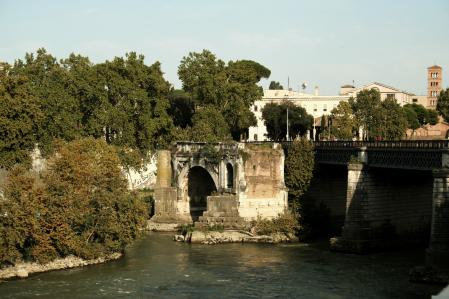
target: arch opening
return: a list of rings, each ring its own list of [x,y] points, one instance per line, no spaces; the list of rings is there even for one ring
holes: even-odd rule
[[[227,179],[226,183],[227,189],[232,189],[234,184],[233,185],[234,177],[233,166],[229,163],[227,163],[226,167],[227,175]]]
[[[211,195],[214,191],[218,191],[210,174],[204,168],[199,166],[195,166],[190,169],[188,173],[188,190],[190,213],[193,221],[197,221],[199,217],[203,215],[203,212],[207,210],[207,196]]]

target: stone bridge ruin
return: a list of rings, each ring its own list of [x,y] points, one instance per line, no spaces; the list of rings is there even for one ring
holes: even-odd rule
[[[284,153],[280,144],[210,143],[178,142],[171,145],[171,150],[158,151],[158,169],[156,186],[154,191],[155,205],[155,214],[151,221],[158,223],[170,223],[183,224],[194,223],[198,225],[221,225],[226,228],[243,228],[247,222],[259,218],[274,218],[286,211],[287,207],[287,190],[284,183]]]

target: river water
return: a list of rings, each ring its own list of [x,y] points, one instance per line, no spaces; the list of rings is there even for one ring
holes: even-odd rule
[[[394,252],[361,256],[329,252],[325,243],[272,245],[268,244],[247,244],[195,245],[173,242],[170,234],[150,233],[128,249],[124,258],[109,263],[81,268],[37,274],[25,279],[0,283],[0,298],[207,298],[364,298],[429,298],[440,291],[442,287],[410,283],[408,279],[409,268],[423,263],[424,250]]]

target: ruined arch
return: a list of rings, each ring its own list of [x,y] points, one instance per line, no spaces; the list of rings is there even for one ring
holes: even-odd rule
[[[207,210],[207,196],[211,195],[212,193],[217,191],[217,187],[212,177],[208,171],[204,168],[200,166],[194,166],[188,170],[187,179],[187,193],[189,200],[189,209],[193,221],[199,220],[197,219],[204,214],[202,213]]]

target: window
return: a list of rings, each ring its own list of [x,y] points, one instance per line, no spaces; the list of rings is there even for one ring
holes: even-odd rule
[[[324,104],[323,107],[323,112],[326,112],[327,110],[327,104]]]
[[[413,103],[417,103],[418,101],[418,99],[414,98],[412,100]]]
[[[257,136],[258,138],[257,134],[254,134],[254,141],[257,141]]]
[[[395,99],[395,94],[390,94],[392,93],[386,95],[388,96],[385,98],[390,99]]]
[[[317,112],[315,111],[317,111],[317,106],[315,103],[313,106],[313,111]]]
[[[258,110],[258,106],[256,104],[254,107],[254,111],[257,112]]]

